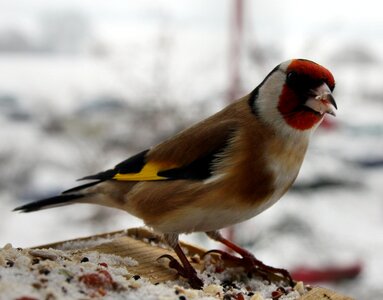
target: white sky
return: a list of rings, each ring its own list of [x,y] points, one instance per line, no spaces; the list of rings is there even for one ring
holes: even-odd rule
[[[11,23],[18,22],[27,25],[34,17],[42,12],[68,9],[79,10],[87,14],[96,22],[119,23],[150,22],[161,14],[167,16],[176,23],[187,24],[194,26],[226,26],[225,23],[231,0],[186,0],[182,1],[176,0],[159,0],[155,1],[143,0],[54,0],[0,0],[0,28]],[[258,31],[288,34],[308,34],[324,30],[331,34],[335,31],[341,30],[344,34],[359,37],[368,36],[383,37],[383,20],[381,16],[382,2],[377,0],[353,1],[343,0],[339,1],[329,0],[316,1],[294,0],[290,1],[276,0],[267,0],[255,1],[247,0],[248,7],[247,12],[251,21]]]
[[[216,86],[225,86],[227,67],[226,53],[230,12],[233,4],[233,0],[53,0],[0,0],[0,31],[15,26],[39,33],[41,16],[46,14],[69,11],[80,12],[87,16],[91,22],[93,34],[102,42],[111,45],[119,43],[124,47],[109,47],[115,49],[123,49],[122,56],[126,62],[130,60],[137,64],[129,64],[129,75],[135,70],[139,71],[145,66],[153,66],[151,55],[158,43],[159,31],[165,31],[164,37],[172,37],[172,47],[168,48],[177,64],[169,69],[174,78],[179,78],[180,82],[173,84],[180,87],[185,79],[185,74],[195,74],[183,64],[196,65],[220,64],[219,68],[211,68],[218,76]],[[263,77],[268,70],[281,61],[293,57],[305,57],[321,63],[326,63],[331,70],[334,66],[323,60],[326,54],[347,50],[349,46],[361,44],[372,52],[380,53],[383,45],[383,19],[381,15],[382,2],[375,0],[356,1],[334,0],[311,1],[303,0],[246,0],[246,40],[253,48],[268,51],[278,50],[278,56],[275,61],[269,63],[264,70],[253,70],[254,66],[245,66],[245,70],[252,70],[254,74],[247,75],[244,79],[250,82],[245,83],[247,91]],[[203,94],[205,84],[198,85],[197,80],[204,81],[200,78],[196,78],[188,85],[196,87]],[[134,59],[140,54],[145,57],[144,62]],[[4,73],[3,86],[10,75]],[[20,79],[12,82],[25,86]],[[179,88],[183,94],[188,93]],[[128,41],[139,41],[133,44]],[[16,62],[21,59],[17,56]]]

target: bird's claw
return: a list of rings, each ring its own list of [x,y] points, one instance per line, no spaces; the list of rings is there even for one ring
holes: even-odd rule
[[[206,252],[202,255],[203,259],[206,255],[214,253],[219,254],[222,260],[229,261],[237,265],[243,266],[247,271],[257,273],[269,281],[273,281],[272,280],[269,275],[280,275],[291,287],[295,287],[295,283],[289,272],[285,269],[272,267],[265,264],[261,261],[257,259],[253,256],[248,256],[238,257],[231,254],[227,252],[220,250],[210,250]]]
[[[187,277],[186,274],[184,267],[178,262],[175,258],[168,254],[165,254],[156,259],[158,261],[164,258],[170,259],[169,260],[169,264],[168,266],[173,269],[177,271],[179,275],[183,277]]]
[[[190,285],[193,289],[202,289],[203,285],[204,285],[201,279],[199,278],[198,278],[197,274],[194,269],[190,270],[188,270],[181,265],[174,257],[168,254],[164,254],[157,259],[157,261],[161,259],[165,258],[169,259],[169,267],[177,271],[178,275],[179,275],[187,279]]]

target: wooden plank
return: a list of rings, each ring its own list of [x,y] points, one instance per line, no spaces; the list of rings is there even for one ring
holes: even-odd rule
[[[94,240],[98,238],[106,238],[105,243],[83,249],[78,249],[77,254],[88,251],[97,251],[101,253],[112,254],[118,255],[122,257],[130,257],[134,259],[138,262],[138,266],[125,266],[131,274],[135,274],[148,279],[153,283],[158,283],[179,278],[176,272],[168,267],[166,258],[162,263],[157,259],[166,253],[179,260],[174,251],[163,242],[161,236],[145,228],[135,228],[127,230],[108,233],[45,245],[35,248],[56,248],[60,249],[65,243],[72,242],[85,242]],[[299,299],[304,300],[353,300],[352,298],[338,294],[330,290],[319,287],[315,287]],[[204,266],[203,262],[197,258],[202,257],[206,250],[202,248],[186,243],[180,242],[181,246],[185,251],[191,262],[194,267],[199,270],[203,270]],[[224,261],[225,266],[235,266],[231,261]],[[282,278],[276,275],[274,280],[278,281]],[[217,261],[220,258],[216,256]]]
[[[88,240],[93,240],[97,238],[107,238],[111,236],[117,236],[117,237],[103,244],[79,250],[79,253],[89,251],[97,251],[101,253],[112,254],[118,255],[122,257],[130,257],[134,259],[138,262],[138,266],[126,266],[127,270],[132,274],[136,274],[149,279],[153,284],[170,280],[176,280],[178,277],[176,271],[168,267],[168,260],[164,259],[158,262],[158,258],[165,254],[170,255],[178,260],[176,253],[168,247],[159,247],[158,244],[161,243],[165,246],[160,235],[154,233],[144,228],[134,228],[126,231],[119,231],[88,237],[59,242],[37,247],[38,248],[59,248],[69,242],[84,242]],[[181,242],[181,247],[185,250],[189,257],[196,255],[200,257],[207,251],[203,249],[189,244]],[[203,262],[192,261],[193,267],[199,270],[203,270]]]
[[[139,240],[129,237],[125,237],[116,240],[110,243],[97,246],[87,250],[95,250],[102,253],[115,254],[123,257],[127,256],[133,258],[138,262],[138,266],[131,266],[127,267],[130,273],[139,275],[148,278],[153,283],[161,282],[169,280],[173,280],[177,279],[177,275],[175,271],[157,261],[158,258],[165,254],[169,254],[176,258],[175,253],[171,250],[153,246]],[[194,263],[194,267],[201,269],[201,266]]]
[[[352,298],[347,296],[341,295],[335,292],[325,288],[320,287],[316,287],[301,297],[300,300],[355,300]]]

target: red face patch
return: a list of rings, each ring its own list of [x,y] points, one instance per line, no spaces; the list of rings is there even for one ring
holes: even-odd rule
[[[306,130],[311,128],[323,118],[323,117],[312,111],[306,110],[297,110],[296,107],[299,107],[300,101],[295,93],[286,85],[284,85],[280,98],[280,101],[278,107],[279,110],[286,122],[292,127],[299,130]]]
[[[313,62],[306,60],[302,60],[296,59],[291,62],[286,71],[286,74],[293,72],[302,79],[298,86],[289,86],[288,84],[284,84],[279,100],[278,109],[287,123],[292,127],[299,130],[306,130],[311,128],[321,121],[323,116],[307,108],[303,105],[306,100],[310,88],[309,83],[326,83],[332,91],[335,86],[335,81],[330,71],[323,67]]]

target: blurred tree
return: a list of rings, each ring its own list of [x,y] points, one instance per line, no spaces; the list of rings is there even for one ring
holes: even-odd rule
[[[0,33],[0,52],[12,52],[16,53],[21,52],[26,52],[34,50],[35,48],[33,44],[25,32],[22,31],[17,28],[10,28],[6,29],[3,29]]]
[[[44,50],[51,52],[55,52],[69,54],[75,54],[84,51],[91,38],[91,27],[89,19],[83,13],[76,11],[56,11],[54,12],[50,11],[50,12],[43,14],[41,18],[42,40]]]

